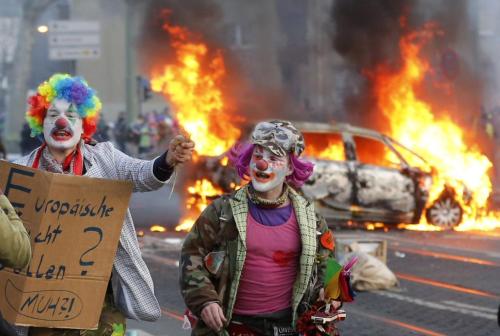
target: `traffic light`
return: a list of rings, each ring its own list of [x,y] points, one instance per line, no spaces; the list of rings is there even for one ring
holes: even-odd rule
[[[151,87],[150,80],[147,78],[139,75],[138,77],[137,75],[138,88],[138,92],[139,98],[141,102],[147,101],[148,99],[152,98],[153,93],[151,89]]]

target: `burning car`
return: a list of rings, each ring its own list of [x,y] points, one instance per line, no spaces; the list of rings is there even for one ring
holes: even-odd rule
[[[467,127],[460,127],[446,110],[420,98],[419,89],[432,68],[427,60],[420,56],[420,49],[434,36],[431,25],[420,31],[412,32],[402,37],[399,42],[401,61],[396,69],[388,64],[378,64],[367,79],[372,82],[370,95],[376,98],[374,109],[386,122],[385,132],[390,132],[391,137],[369,130],[350,126],[306,123],[301,125],[308,144],[306,153],[317,165],[316,171],[310,182],[303,188],[303,192],[317,203],[318,208],[327,218],[348,221],[394,223],[419,223],[402,227],[417,230],[437,230],[436,226],[461,230],[493,230],[500,227],[500,212],[489,209],[488,202],[493,186],[489,173],[492,163],[477,144],[466,140]],[[219,194],[231,191],[241,183],[232,176],[225,154],[237,140],[246,139],[242,132],[254,116],[239,114],[238,98],[225,89],[234,85],[227,75],[223,51],[205,42],[202,35],[185,27],[173,25],[167,18],[162,27],[168,33],[170,50],[174,51],[166,64],[155,64],[151,71],[151,87],[154,92],[161,93],[168,101],[180,126],[196,142],[197,157],[184,173],[182,190],[185,197],[181,202],[186,205],[176,230],[189,230],[201,211]],[[399,139],[422,155],[425,159],[392,139]]]
[[[464,211],[461,205],[470,201],[470,194],[459,195],[451,185],[445,185],[440,194],[430,200],[430,192],[435,182],[433,178],[437,173],[425,159],[390,137],[376,131],[344,124],[333,124],[306,122],[294,122],[304,135],[306,146],[304,157],[315,164],[314,173],[300,190],[306,197],[315,202],[317,210],[331,223],[355,222],[364,223],[375,222],[387,224],[412,224],[419,223],[424,215],[428,223],[438,226],[443,229],[450,229],[461,223]],[[231,191],[241,183],[231,167],[227,166],[227,160],[222,156],[213,157],[204,156],[197,162],[198,181],[207,176],[211,186],[216,186],[219,190],[218,194]],[[205,193],[200,193],[201,188],[197,188],[192,197]]]
[[[463,210],[457,195],[452,187],[446,186],[436,200],[429,204],[429,195],[433,182],[434,169],[419,155],[388,136],[372,130],[343,124],[306,123],[295,123],[302,131],[307,145],[304,156],[315,163],[315,170],[309,181],[303,186],[302,191],[305,195],[316,203],[317,210],[330,221],[379,222],[387,224],[419,223],[424,212],[428,223],[436,225],[444,229],[449,229],[459,224],[462,220]]]

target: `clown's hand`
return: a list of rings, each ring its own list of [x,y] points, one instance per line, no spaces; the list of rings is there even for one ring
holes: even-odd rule
[[[326,289],[322,288],[319,293],[319,297],[317,298],[321,301],[326,301],[329,309],[326,310],[330,311],[335,311],[339,309],[342,305],[342,302],[337,300],[327,299],[325,297],[325,290]]]
[[[193,141],[189,139],[182,135],[178,135],[170,141],[168,150],[166,158],[166,162],[169,166],[174,167],[179,164],[182,164],[191,161],[195,145]]]

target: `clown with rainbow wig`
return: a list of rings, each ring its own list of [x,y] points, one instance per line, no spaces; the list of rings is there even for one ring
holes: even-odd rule
[[[190,140],[180,135],[172,139],[162,155],[153,160],[141,160],[128,156],[115,148],[111,142],[98,143],[91,138],[96,129],[102,104],[96,93],[83,78],[71,76],[67,74],[55,74],[39,86],[36,93],[28,99],[29,107],[26,117],[31,129],[32,136],[43,136],[44,143],[28,155],[19,159],[16,163],[50,172],[100,178],[132,181],[135,193],[155,190],[165,185],[174,173],[177,166],[191,160],[195,144]],[[154,293],[152,279],[147,267],[142,258],[130,212],[127,210],[113,266],[111,278],[97,330],[88,331],[89,335],[114,336],[124,335],[126,318],[150,321],[157,320],[161,315],[161,310]],[[43,328],[30,328],[29,335],[76,335],[87,334],[87,331]],[[17,327],[17,335],[27,335],[27,328]]]
[[[327,260],[333,258],[334,244],[333,236],[324,219],[315,213],[314,205],[301,196],[295,189],[303,185],[313,172],[313,164],[299,157],[305,149],[304,137],[292,123],[282,120],[272,120],[258,123],[252,133],[248,143],[234,146],[229,154],[230,161],[241,178],[250,182],[231,194],[218,197],[204,210],[185,239],[181,252],[180,273],[181,291],[188,309],[188,315],[195,324],[192,335],[299,335],[317,335],[320,331],[314,326],[306,332],[300,328],[299,320],[319,300],[323,303]],[[325,326],[321,329],[329,332],[321,335],[335,334],[335,326]],[[336,309],[339,303],[335,302],[331,306]]]

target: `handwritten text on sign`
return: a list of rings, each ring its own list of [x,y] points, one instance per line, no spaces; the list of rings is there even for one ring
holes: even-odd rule
[[[53,174],[0,161],[0,186],[20,215],[32,239],[33,258],[27,269],[12,269],[0,267],[0,310],[8,321],[19,325],[87,329],[97,326],[122,226],[132,189],[130,183],[99,179]]]

